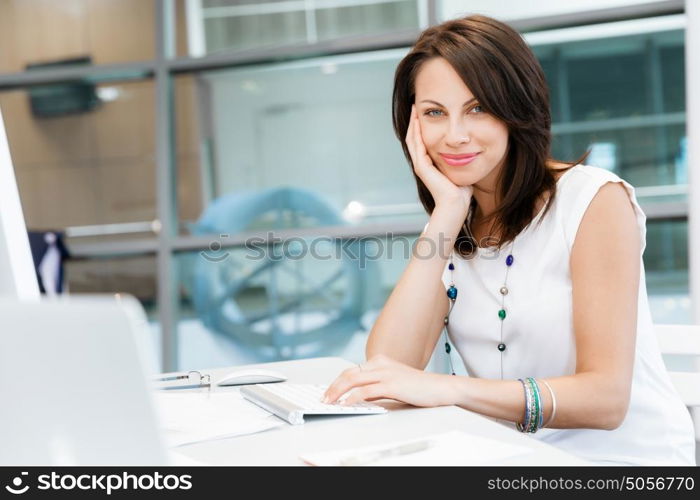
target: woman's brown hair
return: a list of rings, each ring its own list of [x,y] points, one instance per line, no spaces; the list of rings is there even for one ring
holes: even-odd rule
[[[550,155],[551,147],[551,119],[548,87],[541,65],[519,33],[506,24],[485,16],[475,15],[460,19],[451,20],[429,28],[423,32],[411,50],[398,65],[395,73],[392,108],[393,127],[411,167],[411,158],[405,141],[411,113],[411,107],[415,100],[415,81],[422,64],[433,58],[443,57],[460,76],[484,110],[503,122],[508,127],[509,139],[505,162],[497,180],[499,207],[484,220],[493,220],[494,227],[500,229],[499,247],[515,238],[533,219],[537,200],[545,193],[549,194],[545,215],[553,203],[556,192],[556,177],[548,165],[554,162]],[[477,245],[466,227],[466,220],[455,243],[455,251],[464,256],[471,255]],[[431,193],[414,171],[420,201],[428,214],[432,214],[435,204]],[[568,162],[567,170],[585,160],[588,152],[575,162]],[[476,201],[473,197],[471,210],[475,208]]]

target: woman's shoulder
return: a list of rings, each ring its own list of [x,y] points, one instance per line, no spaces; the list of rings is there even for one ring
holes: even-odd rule
[[[621,178],[614,172],[600,167],[584,164],[578,164],[563,171],[557,179],[557,196],[559,199],[557,203],[561,208],[567,208],[565,206],[580,203],[585,203],[585,198],[594,196],[600,187],[609,182],[622,182],[631,192],[634,188]]]
[[[621,184],[624,190],[612,190],[607,193],[608,201],[617,203],[624,194],[629,199],[633,207],[643,241],[645,237],[645,225],[646,217],[637,201],[634,187],[614,172],[603,168],[591,165],[580,164],[573,167],[565,173],[558,185],[557,194],[558,198],[557,203],[560,221],[564,226],[564,232],[567,236],[567,242],[571,246],[584,215],[593,201],[604,186],[610,182]]]
[[[561,180],[568,178],[566,185],[596,182],[619,181],[622,179],[614,172],[598,166],[583,164],[578,164],[566,170],[561,174]]]
[[[587,198],[592,198],[602,186],[610,182],[618,182],[624,184],[631,192],[634,188],[621,178],[614,172],[597,166],[584,164],[578,164],[574,166],[563,170],[557,178],[557,205],[566,211],[574,205],[581,204],[587,204]]]

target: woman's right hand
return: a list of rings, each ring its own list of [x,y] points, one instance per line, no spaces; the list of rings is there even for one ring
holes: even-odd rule
[[[440,206],[448,206],[453,210],[461,208],[466,216],[473,193],[473,186],[457,186],[442,173],[433,163],[423,142],[417,111],[414,103],[411,110],[411,116],[406,137],[406,143],[412,160],[414,171],[428,189],[433,197],[436,208]]]

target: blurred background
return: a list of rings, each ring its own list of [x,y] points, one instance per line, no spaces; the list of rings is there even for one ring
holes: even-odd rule
[[[597,0],[578,1],[279,0],[0,0],[0,99],[27,225],[40,239],[55,233],[64,272],[46,293],[129,293],[141,300],[151,321],[155,350],[163,370],[180,370],[314,356],[341,356],[354,361],[363,360],[367,332],[410,257],[410,248],[427,220],[417,198],[414,181],[391,126],[391,95],[394,69],[422,29],[438,22],[470,13],[483,13],[507,22],[522,32],[541,62],[551,90],[554,158],[570,162],[591,148],[587,163],[610,169],[634,185],[649,222],[644,260],[652,311],[656,323],[691,323],[688,268],[688,178],[684,46],[686,21],[683,1]],[[256,252],[245,244],[257,237]],[[306,251],[314,240],[317,252]]]

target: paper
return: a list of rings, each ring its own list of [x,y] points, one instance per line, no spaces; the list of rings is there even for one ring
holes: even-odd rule
[[[527,454],[534,452],[531,448],[507,443],[459,431],[452,431],[415,439],[385,443],[381,445],[328,452],[308,453],[301,455],[300,458],[311,465],[327,466],[348,466],[352,465],[373,466],[447,466],[490,465],[495,464],[504,459]]]
[[[211,465],[194,459],[179,452],[174,449],[170,449],[167,454],[168,458],[168,465],[175,466],[208,466]]]
[[[159,410],[167,444],[172,447],[208,440],[225,438],[256,433],[286,424],[267,411],[247,401],[236,391],[226,391],[224,392],[192,392],[186,393],[156,392],[156,400]]]

